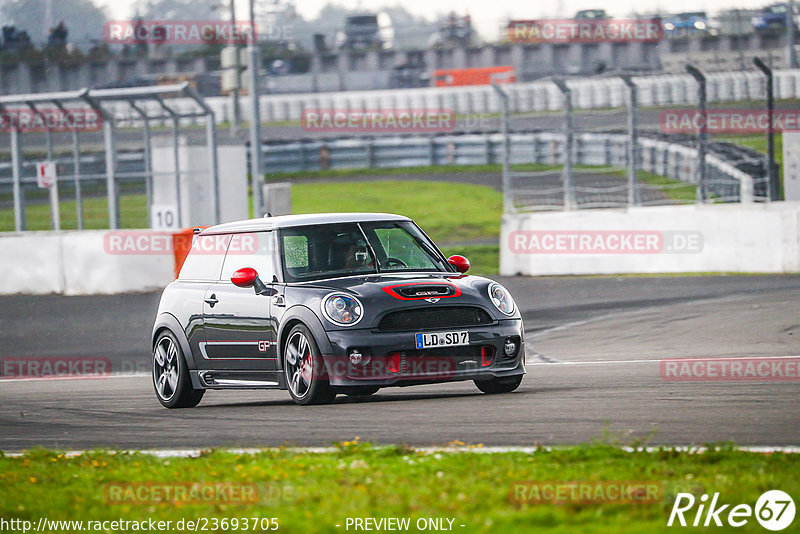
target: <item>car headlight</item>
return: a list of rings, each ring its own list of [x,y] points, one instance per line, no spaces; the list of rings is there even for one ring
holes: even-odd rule
[[[488,290],[490,299],[497,309],[507,315],[512,315],[515,310],[515,304],[509,292],[504,287],[497,283],[494,283],[490,285]]]
[[[675,27],[673,23],[668,22],[664,24],[664,29],[668,31],[671,31],[675,29]]]
[[[343,293],[333,293],[326,296],[322,302],[322,310],[326,318],[333,323],[342,326],[351,326],[359,322],[363,315],[363,306],[357,298]]]
[[[706,24],[702,21],[698,21],[694,22],[694,27],[699,30],[702,30],[706,28]]]

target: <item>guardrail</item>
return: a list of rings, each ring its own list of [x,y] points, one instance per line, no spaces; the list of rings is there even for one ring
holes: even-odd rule
[[[310,93],[286,95],[265,95],[260,98],[261,120],[265,122],[299,121],[303,110],[312,108],[361,109],[388,109],[409,108],[448,109],[460,114],[500,113],[501,101],[488,85],[468,87],[432,88],[326,93]],[[697,103],[696,84],[689,75],[657,75],[632,78],[638,89],[640,107],[691,104]],[[765,97],[765,81],[763,75],[754,70],[708,73],[708,102],[722,102],[761,99]],[[578,109],[624,108],[626,91],[623,81],[616,77],[566,79],[573,93],[573,107]],[[554,111],[563,109],[563,97],[553,82],[542,80],[537,82],[508,84],[503,86],[510,96],[510,113]],[[775,97],[781,99],[800,98],[800,69],[775,70]],[[205,101],[213,111],[218,122],[226,122],[232,115],[232,103],[229,97],[209,97]],[[139,118],[137,112],[123,103],[117,103],[114,113],[118,119],[128,124],[136,125]],[[178,111],[191,105],[190,99],[171,99],[169,106]],[[251,116],[249,101],[242,97],[241,102],[243,118],[248,121]],[[182,119],[181,125],[190,125],[199,119]],[[157,110],[158,104],[153,103],[153,112]]]

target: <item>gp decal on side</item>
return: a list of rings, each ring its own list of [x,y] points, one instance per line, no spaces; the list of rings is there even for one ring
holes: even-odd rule
[[[199,342],[198,346],[204,359],[209,360],[213,360],[218,359],[223,360],[243,360],[254,359],[249,357],[231,355],[225,353],[224,349],[233,349],[245,347],[257,347],[258,351],[264,353],[269,352],[269,348],[277,345],[276,341],[254,340],[250,341],[244,340],[222,340],[218,341]],[[208,352],[208,348],[217,348],[213,356],[209,356]],[[223,353],[218,352],[221,347],[223,349]],[[263,358],[254,358],[260,360]],[[276,359],[274,358],[265,358],[268,359]]]

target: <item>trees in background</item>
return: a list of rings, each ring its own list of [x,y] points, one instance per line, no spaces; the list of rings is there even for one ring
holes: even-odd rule
[[[107,17],[106,13],[91,0],[6,0],[0,4],[0,14],[6,23],[13,26],[20,32],[27,32],[36,47],[43,47],[48,44],[52,30],[57,29],[56,39],[64,37],[57,26],[63,21],[64,29],[68,30],[69,43],[79,48],[88,48],[97,40],[102,39],[104,27]]]

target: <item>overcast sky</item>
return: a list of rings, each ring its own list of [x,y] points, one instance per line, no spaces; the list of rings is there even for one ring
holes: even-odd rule
[[[436,15],[455,11],[460,14],[469,13],[475,26],[485,39],[497,38],[497,29],[510,18],[519,19],[560,16],[571,17],[577,10],[591,8],[604,8],[611,16],[623,18],[635,10],[641,13],[661,10],[672,12],[705,10],[711,14],[723,9],[736,8],[754,8],[773,3],[769,0],[588,0],[552,0],[545,2],[528,0],[336,0],[334,3],[350,8],[377,11],[386,6],[401,5],[413,13],[431,19]],[[97,4],[106,6],[114,19],[128,19],[135,0],[96,0]],[[329,0],[299,0],[295,3],[297,9],[304,18],[313,18]],[[246,13],[248,0],[236,0],[239,19]]]

